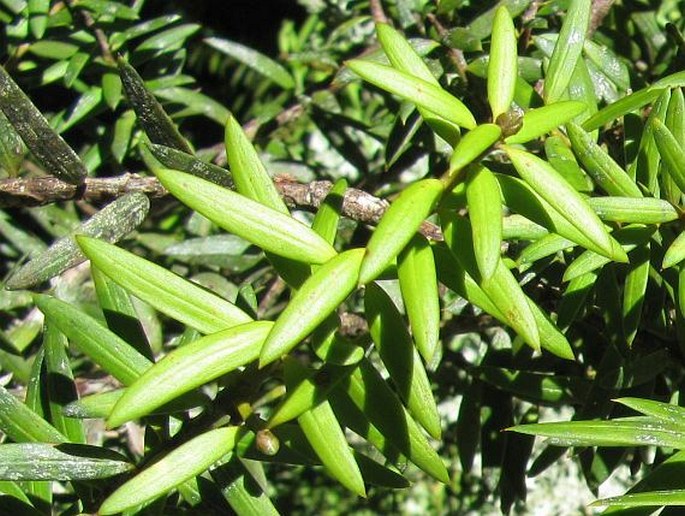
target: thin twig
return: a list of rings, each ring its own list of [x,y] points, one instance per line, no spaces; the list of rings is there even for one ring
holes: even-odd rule
[[[592,4],[591,13],[587,37],[591,37],[603,22],[605,18],[608,14],[615,0],[593,0]]]
[[[385,13],[380,0],[370,0],[369,2],[372,15],[373,19],[375,23],[388,23],[388,19]]]
[[[454,65],[460,77],[465,84],[468,84],[467,71],[467,67],[468,65],[462,51],[459,49],[447,45],[447,55]],[[449,33],[436,16],[429,12],[426,17],[436,30],[441,40],[444,41],[449,37]]]
[[[17,207],[34,207],[69,200],[95,202],[101,202],[115,199],[127,193],[141,192],[153,198],[167,195],[166,191],[156,178],[126,173],[120,176],[108,178],[87,178],[83,184],[78,186],[64,182],[52,177],[9,179],[0,180],[0,208]],[[274,183],[287,205],[293,208],[318,209],[333,185],[330,181],[316,181],[306,184],[298,183],[279,176]],[[364,223],[376,225],[388,206],[388,202],[361,190],[350,188],[345,193],[342,205],[342,216]],[[428,222],[424,222],[420,230],[426,237],[435,240],[443,240],[442,235],[438,227]]]
[[[107,36],[103,30],[97,27],[97,24],[89,11],[86,10],[77,5],[74,5],[73,0],[67,0],[66,3],[70,10],[78,11],[82,19],[85,26],[92,31],[100,48],[100,50],[106,62],[111,63],[115,63],[116,61],[110,47]]]

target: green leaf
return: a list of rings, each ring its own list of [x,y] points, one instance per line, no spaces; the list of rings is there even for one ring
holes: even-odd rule
[[[105,419],[109,416],[117,401],[123,396],[125,389],[122,388],[109,391],[99,392],[85,396],[64,406],[63,411],[64,415],[71,418],[86,419]],[[152,411],[152,415],[166,415],[178,412],[184,412],[190,409],[208,405],[210,400],[208,396],[198,391],[193,391],[174,400]]]
[[[612,400],[616,402],[628,407],[645,415],[649,416],[679,425],[685,424],[685,408],[668,403],[659,402],[642,398],[625,397]]]
[[[134,68],[122,58],[117,59],[122,84],[128,100],[135,112],[142,128],[152,143],[164,145],[191,154],[192,150],[188,144],[152,93],[147,89],[143,80]]]
[[[25,289],[39,284],[86,260],[75,239],[75,235],[87,235],[93,237],[100,238],[109,242],[116,242],[131,232],[143,222],[149,210],[149,201],[146,195],[141,193],[130,193],[117,199],[98,212],[68,235],[58,240],[47,249],[34,257],[11,276],[6,283],[8,289]]]
[[[635,111],[652,102],[660,95],[662,90],[655,85],[649,88],[644,88],[622,98],[615,102],[609,104],[582,123],[582,128],[586,131],[591,132],[618,118]]]
[[[580,378],[509,369],[489,366],[479,366],[475,371],[479,379],[497,388],[511,393],[525,400],[556,406],[560,405],[579,404],[584,400],[589,390],[590,384]]]
[[[412,46],[399,32],[389,25],[384,23],[376,23],[376,31],[379,42],[393,67],[399,70],[439,87],[439,83],[426,64]],[[459,141],[460,130],[458,125],[449,119],[439,116],[419,106],[418,110],[421,116],[432,129],[453,146]]]
[[[37,293],[34,298],[37,307],[46,315],[47,319],[64,333],[70,341],[102,368],[127,386],[132,383],[151,366],[151,362],[132,347],[93,318],[70,304],[55,298]]]
[[[121,79],[118,73],[111,72],[107,72],[102,75],[101,85],[104,101],[110,109],[115,110],[122,98],[122,89],[123,87]]]
[[[166,87],[154,90],[156,95],[173,103],[180,103],[188,108],[182,113],[177,113],[176,116],[186,115],[202,115],[224,127],[231,115],[229,111],[220,103],[208,96],[202,93],[188,88],[176,87]]]
[[[685,260],[685,232],[681,232],[669,246],[664,255],[662,265],[662,269],[666,269],[674,266]]]
[[[54,445],[42,443],[17,443],[0,445],[0,480],[29,481],[51,480],[72,481],[89,480],[105,478],[125,473],[134,467],[123,456],[103,448],[79,444],[70,444]]]
[[[222,186],[233,186],[233,181],[230,172],[224,168],[203,161],[193,155],[187,153],[173,148],[157,144],[151,143],[147,145],[143,144],[141,147],[142,156],[149,169],[161,168],[157,162],[161,163],[164,168],[168,168],[192,174]],[[149,156],[148,149],[152,155],[153,156]]]
[[[624,287],[622,310],[624,335],[628,345],[632,345],[640,325],[645,297],[650,271],[650,246],[648,241],[648,243],[635,249],[631,256],[631,260],[628,272],[626,276]]]
[[[633,493],[597,500],[590,505],[593,507],[620,507],[624,509],[639,507],[651,507],[656,508],[658,507],[685,506],[685,490],[654,490],[642,493]]]
[[[500,258],[494,273],[488,280],[478,280],[478,285],[491,303],[496,307],[494,315],[503,317],[505,322],[524,338],[527,343],[536,350],[540,350],[540,339],[538,327],[528,301],[519,284]],[[474,279],[479,277],[471,236],[473,233],[469,221],[451,212],[442,212],[441,216],[443,231],[447,245],[462,267]]]
[[[28,0],[28,4],[29,24],[31,32],[36,39],[42,38],[46,30],[48,23],[48,15],[50,8],[50,0]]]
[[[466,194],[468,203],[469,217],[471,221],[474,253],[480,276],[484,282],[489,280],[494,274],[500,260],[502,239],[502,211],[501,194],[498,182],[492,172],[485,167],[479,166],[469,171],[466,184]]]
[[[418,78],[413,75],[396,70],[390,67],[363,60],[354,60],[346,62],[348,67],[365,80],[378,87],[396,95],[421,107],[434,114],[452,121],[462,127],[469,129],[475,128],[476,122],[472,114],[464,104],[441,88]]]
[[[84,428],[81,421],[66,417],[63,412],[63,406],[72,401],[77,400],[78,396],[67,352],[67,338],[51,324],[44,324],[44,336],[43,341],[44,357],[49,405],[50,420],[54,426],[72,442],[77,443],[86,443],[86,438]]]
[[[67,441],[66,437],[41,417],[11,394],[5,388],[0,386],[0,430],[10,439],[18,443],[23,442],[62,443]]]
[[[463,175],[462,171],[470,164],[476,160],[492,146],[497,142],[502,134],[502,130],[498,125],[492,124],[481,124],[464,135],[456,146],[451,156],[448,170],[443,177],[445,182],[449,184],[445,189],[451,189],[450,186],[455,184],[461,179]]]
[[[515,28],[507,7],[501,6],[496,11],[493,25],[487,76],[487,86],[488,100],[491,108],[493,120],[509,110],[514,97],[515,81],[518,75],[517,50],[517,41]]]
[[[225,136],[225,142],[227,158],[237,192],[249,198],[277,211],[288,214],[288,210],[275,187],[272,179],[266,170],[255,149],[248,139],[240,125],[233,116],[230,116],[226,125]]]
[[[442,461],[422,432],[417,423],[412,419],[395,394],[367,359],[361,361],[359,366],[339,389],[351,399],[356,406],[381,433],[391,443],[405,455],[408,459],[434,478],[444,483],[449,483],[449,475]],[[338,400],[333,399],[333,404],[337,404]]]
[[[98,107],[102,100],[102,90],[98,87],[92,87],[83,93],[70,107],[67,113],[68,116],[58,124],[56,130],[62,134],[89,116]]]
[[[328,401],[324,399],[298,416],[298,423],[315,453],[321,460],[327,472],[348,489],[359,496],[365,497],[366,493],[361,473],[342,429]],[[307,374],[307,369],[300,366],[296,360],[288,361],[285,370],[286,389],[292,390]]]
[[[318,233],[323,238],[332,245],[334,245],[336,236],[338,231],[338,226],[341,215],[345,192],[348,186],[347,179],[341,178],[336,181],[328,192],[324,200],[318,209],[312,224],[312,229]]]
[[[299,373],[299,382],[295,383],[287,388],[287,397],[275,408],[268,421],[267,428],[273,428],[296,418],[300,415],[328,398],[329,393],[345,378],[351,373],[354,367],[340,367],[326,364],[319,370],[307,369]],[[287,372],[289,368],[305,369],[294,358],[284,357],[284,367]]]
[[[276,255],[311,264],[321,264],[335,256],[336,252],[332,246],[307,226],[289,216],[236,193],[204,180],[191,175],[171,170],[158,170],[154,172],[165,187],[182,202],[221,227],[251,242]]]
[[[589,59],[605,75],[621,90],[625,91],[630,89],[630,77],[628,68],[624,62],[607,46],[598,44],[590,40],[586,39],[583,44],[584,53]]]
[[[79,157],[69,146],[50,126],[45,118],[18,86],[4,68],[0,66],[0,108],[29,149],[47,172],[64,181],[79,185],[87,175],[87,170]]]
[[[643,197],[642,193],[637,185],[623,169],[610,157],[608,153],[593,141],[592,136],[576,124],[572,123],[567,124],[567,129],[574,151],[588,173],[599,187],[612,196],[634,197],[639,198]]]
[[[629,225],[620,229],[615,232],[614,236],[626,252],[630,252],[637,247],[645,244],[656,230],[656,226],[646,226],[638,224],[634,225]],[[604,256],[597,254],[589,250],[584,252],[573,261],[566,270],[563,277],[563,281],[570,281],[577,277],[600,268],[612,261]]]
[[[576,0],[570,3],[552,54],[545,77],[544,91],[545,103],[551,104],[561,99],[568,85],[577,61],[581,54],[589,24],[591,9],[591,0]]]
[[[508,208],[520,214],[553,232],[599,254],[604,254],[603,250],[590,240],[565,217],[540,196],[525,182],[517,178],[508,175],[496,174],[502,191],[505,204]],[[610,256],[614,261],[628,263],[628,257],[618,243],[612,238],[612,252]]]
[[[441,434],[440,419],[426,371],[417,352],[401,315],[388,295],[375,282],[366,286],[364,298],[365,315],[369,325],[369,330],[377,350],[398,392],[415,421],[425,428],[432,437],[439,439]]]
[[[364,253],[364,249],[352,249],[338,255],[319,267],[314,272],[294,295],[275,323],[260,353],[260,367],[280,358],[298,344],[320,324],[354,291],[358,284],[360,267]],[[332,280],[335,284],[335,288],[331,288]]]
[[[654,133],[654,138],[660,154],[663,160],[667,165],[666,169],[681,191],[685,191],[685,156],[682,145],[676,139],[673,134],[659,118],[654,117],[651,121],[651,126]]]
[[[263,343],[273,325],[271,321],[254,321],[206,336],[174,350],[156,364],[145,371],[136,381],[131,384],[117,402],[108,419],[108,426],[113,427],[119,426],[127,421],[140,418],[185,393],[255,360],[258,356]]]
[[[96,239],[80,236],[76,239],[84,253],[95,266],[117,283],[137,297],[169,316],[204,333],[212,333],[240,324],[251,321],[250,317],[231,303],[153,263],[115,246]]]
[[[546,423],[529,425],[519,425],[509,429],[516,432],[547,437],[547,443],[556,446],[658,446],[677,448],[685,448],[685,434],[680,426],[648,416],[618,418],[606,421],[578,421]]]
[[[588,203],[602,220],[629,223],[652,224],[661,224],[679,219],[679,214],[671,203],[662,199],[653,198],[617,197],[613,196],[611,197],[594,197],[588,198]]]
[[[419,352],[426,362],[430,363],[439,345],[440,321],[440,298],[438,290],[437,277],[433,253],[427,239],[420,234],[416,234],[398,257],[398,276],[402,297],[416,347]]]
[[[436,179],[425,179],[416,182],[405,189],[391,204],[382,217],[368,243],[359,278],[360,285],[368,283],[380,275],[383,270],[390,265],[392,261],[408,243],[416,232],[423,221],[433,210],[444,190],[443,182]]]
[[[188,441],[172,451],[128,481],[121,486],[104,501],[99,510],[99,514],[106,515],[116,514],[153,500],[165,494],[186,481],[191,479],[204,471],[234,448],[240,431],[238,427],[225,427],[208,431]]]
[[[585,111],[586,107],[584,103],[573,100],[567,100],[565,101],[559,101],[539,108],[526,111],[523,116],[521,129],[514,134],[505,138],[505,142],[509,144],[520,144],[528,142],[548,133],[554,129],[565,124]]]
[[[233,510],[241,516],[280,516],[278,512],[269,498],[254,477],[241,461],[235,457],[231,461],[210,471],[213,480],[221,490]]]
[[[246,65],[285,89],[294,89],[295,83],[291,75],[282,65],[265,55],[253,49],[236,42],[227,39],[215,37],[210,37],[203,40],[206,44]]]
[[[191,36],[201,29],[201,26],[197,24],[182,24],[160,32],[148,38],[135,48],[135,53],[140,53],[144,51],[154,51],[158,50],[162,52],[170,52],[182,48],[189,38]]]
[[[599,218],[583,199],[553,168],[550,164],[525,151],[506,146],[505,149],[520,176],[530,185],[532,189],[553,207],[579,231],[586,237],[593,242],[607,255],[613,255],[613,248],[610,237]]]

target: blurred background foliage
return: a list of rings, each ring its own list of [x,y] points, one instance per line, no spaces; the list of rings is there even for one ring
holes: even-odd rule
[[[68,143],[79,153],[93,178],[145,170],[140,144],[146,140],[123,94],[112,52],[121,54],[134,66],[201,158],[223,164],[223,131],[230,110],[249,132],[271,174],[301,181],[348,178],[350,185],[380,196],[390,195],[416,179],[439,174],[446,168],[451,149],[422,124],[412,105],[355,79],[343,65],[346,59],[378,52],[369,0],[273,0],[269,2],[136,0],[124,3],[95,0],[35,2],[0,0],[0,61]],[[369,490],[368,500],[359,500],[316,469],[270,466],[269,494],[284,514],[323,513],[481,514],[501,510],[525,514],[537,504],[548,514],[578,514],[589,497],[583,482],[594,492],[616,471],[625,479],[661,462],[668,454],[660,448],[651,458],[635,449],[584,449],[576,452],[580,470],[566,463],[551,472],[547,468],[566,453],[564,448],[533,448],[533,438],[500,431],[513,424],[557,416],[607,417],[623,411],[608,402],[619,394],[678,400],[683,386],[683,342],[670,314],[673,309],[666,287],[649,286],[640,333],[628,353],[615,349],[616,291],[626,272],[618,266],[602,271],[579,316],[567,333],[580,359],[569,363],[548,355],[513,354],[511,334],[448,290],[443,295],[443,352],[432,365],[432,380],[443,417],[444,436],[438,450],[452,473],[453,483],[443,487],[414,470],[407,472],[414,484],[408,491]],[[528,86],[529,108],[542,104],[535,91],[552,35],[558,32],[568,1],[390,0],[382,3],[387,16],[414,44],[445,88],[464,100],[481,122],[488,117],[482,58],[487,54],[494,6],[506,3],[520,31],[521,76]],[[285,302],[273,289],[275,274],[260,252],[239,238],[222,236],[210,222],[167,199],[155,200],[148,220],[123,245],[252,309],[275,314]],[[685,66],[683,1],[624,0],[615,2],[592,38],[608,52],[585,55],[596,110]],[[82,201],[0,211],[0,276],[4,276],[101,207]],[[29,378],[43,323],[28,291],[0,291],[0,382],[21,393]],[[565,264],[553,256],[534,263],[522,277],[528,293],[551,311],[557,310]],[[0,176],[29,178],[43,174],[2,118],[3,155]],[[50,283],[59,297],[101,318],[86,271],[80,267]],[[139,303],[135,304],[155,352],[189,338],[177,324]],[[628,163],[624,145],[628,126],[642,121],[629,117],[602,134],[602,142],[620,164]],[[140,437],[93,426],[97,441],[135,456]],[[108,381],[94,374],[93,365],[81,357],[71,364],[85,391]],[[348,219],[343,234],[347,242],[366,241],[369,229]],[[526,487],[537,482],[544,495],[536,494],[525,509]],[[507,254],[514,259],[522,247],[512,240]],[[272,305],[256,305],[270,292]],[[194,513],[210,514],[201,504]]]

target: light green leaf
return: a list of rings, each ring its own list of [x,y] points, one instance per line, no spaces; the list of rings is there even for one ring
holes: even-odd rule
[[[165,187],[182,202],[226,230],[231,232],[251,242],[276,255],[311,264],[322,264],[336,255],[335,249],[310,228],[289,216],[236,193],[197,177],[173,170],[158,170],[154,172]]]
[[[318,233],[323,238],[332,245],[334,245],[336,236],[338,231],[338,224],[340,219],[345,192],[348,186],[347,180],[343,178],[339,178],[333,185],[327,194],[325,199],[319,207],[312,223],[312,229]]]
[[[496,11],[493,25],[487,76],[487,85],[488,99],[492,113],[492,119],[496,120],[499,115],[507,112],[510,108],[514,97],[515,83],[518,74],[517,51],[517,41],[515,28],[507,7],[501,6]]]
[[[448,170],[443,177],[447,184],[446,189],[451,191],[451,186],[460,181],[463,176],[464,169],[478,158],[497,142],[502,134],[502,130],[498,125],[492,124],[481,124],[464,135],[456,146],[451,156]]]
[[[135,507],[160,497],[186,481],[200,474],[233,449],[239,434],[239,427],[225,427],[208,431],[186,442],[162,458],[122,485],[104,501],[99,510],[100,515],[112,515]]]
[[[203,40],[207,45],[218,50],[224,54],[230,56],[268,78],[280,86],[285,89],[294,89],[295,83],[291,75],[282,65],[265,55],[253,49],[236,42],[227,39],[215,37],[210,37]]]
[[[368,283],[380,275],[383,270],[390,265],[392,261],[408,243],[416,232],[423,221],[433,210],[444,190],[443,182],[436,179],[424,179],[410,185],[394,200],[382,217],[367,245],[359,279],[360,284]]]
[[[609,235],[599,218],[583,199],[554,169],[550,164],[527,152],[506,145],[506,151],[519,174],[531,187],[539,195],[553,207],[579,231],[586,237],[597,245],[606,255],[612,255],[613,249]]]
[[[70,304],[55,298],[37,293],[34,297],[36,305],[57,328],[76,346],[102,368],[124,384],[128,385],[132,383],[151,366],[151,362],[127,343],[96,320]]]
[[[639,198],[643,197],[642,193],[637,185],[626,172],[611,158],[607,152],[594,142],[592,136],[576,124],[569,122],[566,127],[574,151],[588,173],[599,187],[612,196],[634,197]]]
[[[544,90],[544,97],[547,104],[553,103],[561,99],[568,85],[577,61],[581,54],[589,24],[591,9],[591,0],[575,0],[570,3],[558,37],[546,72]]]
[[[646,507],[651,507],[655,508],[660,507],[685,506],[685,490],[655,490],[642,493],[632,493],[624,495],[597,500],[590,505],[593,507],[619,507],[623,508]]]
[[[669,246],[663,258],[662,268],[666,269],[674,266],[685,260],[685,232],[681,232]]]
[[[369,331],[380,356],[398,392],[415,421],[425,428],[432,437],[439,439],[441,434],[440,418],[425,369],[418,353],[406,328],[406,323],[390,298],[377,284],[372,283],[366,286],[364,297],[365,315],[369,325]]]
[[[471,113],[462,102],[441,88],[414,76],[389,67],[368,61],[360,60],[347,61],[347,66],[364,79],[378,87],[386,90],[429,111],[434,114],[452,121],[462,127],[472,130],[476,125],[476,121]]]
[[[661,224],[679,219],[679,214],[671,203],[662,199],[647,197],[643,198],[610,196],[612,197],[594,197],[588,198],[588,203],[602,220],[629,223],[652,224]]]
[[[328,401],[323,399],[319,402],[298,416],[298,423],[315,453],[321,460],[327,472],[348,489],[359,496],[365,497],[366,493],[361,473],[342,429]],[[286,389],[291,390],[308,374],[307,368],[300,367],[296,360],[288,361],[285,370]]]
[[[398,278],[402,296],[415,343],[417,349],[426,362],[430,364],[439,344],[440,322],[440,301],[435,264],[432,251],[427,239],[420,234],[416,234],[398,257]]]
[[[0,430],[8,437],[17,443],[24,442],[62,443],[67,441],[67,438],[49,423],[32,410],[10,393],[4,387],[0,386]]]
[[[352,249],[338,255],[315,270],[294,295],[275,323],[260,353],[260,367],[280,358],[298,344],[320,324],[354,291],[358,284],[360,268],[365,249]],[[331,282],[335,282],[335,288],[331,288]]]
[[[151,262],[115,246],[96,239],[80,236],[76,239],[84,253],[96,267],[134,295],[167,315],[204,333],[212,333],[240,324],[251,321],[250,317],[237,307],[220,297]]]
[[[255,149],[234,117],[230,116],[226,125],[225,134],[225,142],[227,158],[237,192],[249,198],[277,211],[288,214],[288,210],[275,187],[272,179],[266,170]]]
[[[547,443],[556,446],[658,446],[677,448],[685,448],[685,433],[680,426],[648,416],[618,418],[606,421],[578,421],[546,423],[514,426],[510,430],[525,434],[542,436],[548,438]]]
[[[133,469],[133,465],[126,461],[125,457],[114,452],[100,447],[77,444],[68,444],[54,445],[42,443],[15,443],[0,445],[0,480],[29,481],[51,480],[72,481],[91,480],[105,478],[121,474]]]
[[[601,127],[607,123],[617,119],[627,114],[635,111],[655,100],[660,94],[662,90],[655,85],[649,88],[644,88],[622,98],[617,101],[606,106],[582,123],[582,128],[586,131],[591,132]]]
[[[472,228],[473,244],[476,261],[482,280],[486,281],[492,277],[500,260],[502,239],[502,211],[501,194],[498,182],[492,172],[485,167],[481,166],[469,169],[466,185],[466,194],[468,203],[469,217]]]
[[[666,169],[681,191],[685,191],[685,154],[682,146],[676,139],[673,134],[659,118],[654,117],[651,121],[651,126],[654,133],[654,140],[661,156],[663,160],[667,165]]]
[[[426,64],[413,47],[399,32],[389,25],[384,23],[377,23],[376,30],[379,42],[393,67],[399,70],[439,87],[439,83]],[[458,125],[449,119],[434,114],[422,107],[417,108],[421,116],[432,129],[453,146],[459,141],[460,130]]]
[[[134,382],[125,391],[114,407],[107,422],[110,427],[116,427],[127,421],[139,418],[186,393],[256,359],[265,339],[274,324],[269,321],[254,321],[206,336],[176,349],[156,364],[148,369]]]

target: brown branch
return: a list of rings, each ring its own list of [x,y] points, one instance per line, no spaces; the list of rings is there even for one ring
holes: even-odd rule
[[[381,0],[370,0],[369,3],[373,19],[375,23],[388,23],[388,20],[381,3]]]
[[[593,0],[591,10],[591,14],[587,37],[591,37],[603,22],[605,18],[608,14],[615,0]]]
[[[468,65],[462,51],[449,45],[446,45],[448,58],[451,60],[457,71],[460,77],[465,84],[468,84],[467,69]],[[433,25],[442,41],[445,41],[449,36],[449,32],[442,24],[438,18],[433,13],[428,13],[426,16],[429,22]]]
[[[73,0],[67,0],[66,3],[70,10],[77,10],[81,17],[85,26],[92,31],[100,48],[100,52],[102,53],[103,57],[107,63],[114,64],[116,61],[112,53],[107,36],[103,30],[97,27],[96,23],[90,12],[76,5],[74,5]]]
[[[87,178],[83,184],[78,186],[64,182],[52,177],[44,177],[24,179],[8,179],[0,180],[0,208],[17,207],[35,207],[62,201],[81,200],[92,202],[101,202],[111,200],[132,192],[141,192],[151,197],[161,197],[168,194],[156,178],[127,173],[120,176],[108,178]],[[314,181],[304,185],[279,176],[274,183],[287,204],[293,208],[317,209],[326,197],[332,185],[331,181]],[[342,216],[364,223],[376,225],[388,206],[388,202],[358,189],[350,188],[345,193],[342,205]],[[420,230],[426,237],[435,240],[443,240],[439,227],[425,221]]]

